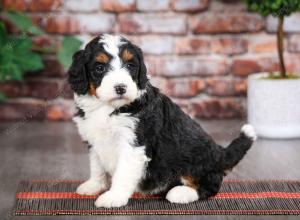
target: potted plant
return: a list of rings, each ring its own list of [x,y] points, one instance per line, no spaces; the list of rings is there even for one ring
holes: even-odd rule
[[[293,138],[300,137],[300,77],[295,73],[290,73],[286,71],[283,52],[284,52],[284,18],[293,12],[300,11],[300,0],[245,0],[250,10],[257,12],[264,16],[272,15],[278,18],[277,41],[278,52],[280,71],[275,73],[262,73],[254,74],[248,77],[248,120],[254,127],[259,136],[270,138]]]

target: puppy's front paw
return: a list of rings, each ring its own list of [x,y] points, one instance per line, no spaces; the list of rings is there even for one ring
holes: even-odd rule
[[[127,196],[123,196],[122,194],[111,191],[108,191],[99,196],[98,198],[95,202],[95,206],[98,207],[103,207],[108,208],[115,207],[119,207],[123,206],[127,204],[129,199]]]
[[[77,188],[76,193],[82,195],[95,195],[102,191],[106,190],[107,188],[106,184],[99,181],[92,180],[90,179],[83,183]]]

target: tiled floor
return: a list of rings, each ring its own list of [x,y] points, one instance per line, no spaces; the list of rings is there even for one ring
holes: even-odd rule
[[[26,179],[85,179],[88,175],[88,165],[87,150],[82,143],[73,124],[71,123],[37,122],[13,122],[8,123],[0,122],[0,220],[21,219],[123,219],[167,219],[171,218],[180,220],[183,216],[106,216],[92,216],[76,217],[72,216],[50,217],[16,217],[12,216],[10,211],[13,205],[14,199],[14,195],[19,180]],[[252,148],[244,159],[226,178],[235,179],[300,179],[300,139],[287,141],[259,139]],[[242,123],[241,121],[233,120],[228,121],[204,121],[200,123],[219,143],[225,146],[237,135]],[[183,218],[192,219],[270,219],[299,219],[299,216],[185,216]]]

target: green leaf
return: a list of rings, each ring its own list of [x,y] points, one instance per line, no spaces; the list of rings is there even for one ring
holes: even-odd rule
[[[7,40],[7,34],[5,26],[3,22],[0,22],[0,48],[6,44]]]
[[[26,37],[21,37],[13,38],[14,43],[13,50],[15,55],[19,55],[20,54],[25,53],[30,50],[31,50],[32,44],[32,40],[29,38],[25,36]]]
[[[80,40],[74,37],[73,37],[68,36],[63,38],[61,46],[58,52],[58,59],[65,69],[68,69],[71,64],[72,60],[72,57],[75,52],[79,50],[82,43]]]
[[[3,13],[5,17],[17,27],[20,31],[33,34],[34,35],[39,35],[43,34],[43,31],[37,27],[32,23],[32,20],[25,15],[19,12],[13,12],[9,11],[11,12],[5,12]]]
[[[12,62],[8,63],[5,63],[5,65],[1,66],[1,79],[2,81],[13,80],[19,80],[19,81],[23,79],[23,73],[17,64],[16,64]]]
[[[0,91],[0,102],[4,102],[6,99],[6,97],[4,93]]]
[[[299,11],[300,9],[300,0],[245,0],[243,1],[247,3],[249,10],[257,12],[264,16],[270,15],[271,14],[274,16],[287,16],[291,14],[293,12]]]
[[[26,72],[29,71],[37,71],[43,69],[44,67],[41,56],[38,54],[37,54],[30,52],[26,52],[28,53],[24,54],[18,58],[17,59],[15,62],[18,64],[22,71]]]
[[[31,26],[28,30],[28,32],[34,35],[41,35],[45,33],[41,30],[41,29],[36,26]]]

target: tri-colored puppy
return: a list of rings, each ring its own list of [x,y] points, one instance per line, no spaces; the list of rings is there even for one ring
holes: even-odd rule
[[[75,102],[79,111],[74,120],[77,124],[80,135],[89,145],[90,167],[90,178],[78,187],[77,193],[85,195],[94,195],[104,191],[95,202],[96,207],[117,207],[126,205],[132,194],[136,191],[144,193],[157,193],[166,192],[166,199],[173,203],[188,203],[215,195],[219,190],[226,171],[234,167],[243,157],[252,144],[256,137],[255,133],[251,125],[244,125],[239,136],[227,148],[223,148],[214,142],[210,136],[175,104],[150,83],[147,77],[147,70],[143,60],[142,50],[123,37],[104,34],[92,40],[86,47],[75,54],[69,72],[69,82],[74,92]]]

